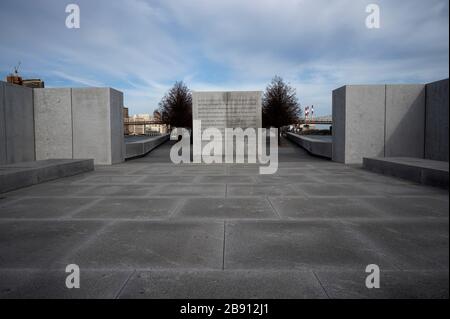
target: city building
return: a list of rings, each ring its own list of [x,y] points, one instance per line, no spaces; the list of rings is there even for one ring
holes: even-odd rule
[[[45,82],[40,79],[25,79],[23,80],[22,81],[22,85],[31,88],[45,88]]]
[[[45,86],[44,82],[40,79],[24,79],[16,73],[17,74],[12,74],[6,77],[6,82],[31,88],[44,88]]]
[[[17,74],[12,74],[6,77],[6,82],[18,85],[22,85],[23,81],[21,77]]]
[[[130,126],[126,125],[126,121],[129,117],[129,109],[127,107],[123,107],[123,115],[124,129],[124,133],[125,135],[129,135],[130,134],[129,127]]]
[[[124,131],[126,135],[147,135],[164,134],[168,132],[167,125],[163,124],[157,119],[153,116],[149,114],[144,114],[128,115],[128,108],[125,115],[124,112],[124,123],[125,127]]]

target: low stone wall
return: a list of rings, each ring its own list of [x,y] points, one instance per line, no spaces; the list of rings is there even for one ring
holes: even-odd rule
[[[0,166],[0,193],[3,193],[29,186],[60,178],[71,176],[94,170],[94,161],[91,159],[63,160],[50,160],[26,162],[19,163]]]
[[[364,168],[371,171],[382,174],[396,177],[415,182],[420,184],[444,188],[449,188],[449,163],[447,162],[416,158],[400,157],[394,157],[392,158],[364,158],[363,163]]]
[[[135,141],[129,141],[125,143],[126,148],[126,152],[125,159],[131,159],[137,157],[143,156],[150,152],[157,147],[162,144],[169,140],[170,136],[169,134],[159,136],[146,138],[141,140]]]
[[[292,133],[287,133],[287,138],[303,148],[313,155],[319,156],[331,159],[332,157],[332,138],[325,136],[303,136]]]

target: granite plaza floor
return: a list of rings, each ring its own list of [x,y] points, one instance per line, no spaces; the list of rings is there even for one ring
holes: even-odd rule
[[[260,176],[255,165],[176,165],[169,163],[169,143],[164,144],[146,157],[109,167],[97,167],[95,172],[59,180],[0,195],[0,298],[405,298],[449,298],[449,191],[418,185],[335,163],[311,156],[286,141],[282,142],[279,171],[274,176]],[[365,267],[376,263],[381,269],[381,288],[368,290],[365,286]],[[81,270],[81,288],[69,290],[65,285],[67,264],[78,264]]]

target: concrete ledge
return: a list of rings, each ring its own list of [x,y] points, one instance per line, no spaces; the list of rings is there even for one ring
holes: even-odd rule
[[[126,149],[126,154],[125,159],[131,159],[137,157],[143,156],[145,155],[160,145],[169,140],[170,134],[160,135],[162,136],[151,137],[136,141],[125,141]]]
[[[332,157],[332,136],[318,136],[320,135],[303,136],[292,133],[287,133],[287,138],[293,142],[300,146],[312,154],[315,155],[331,159]]]
[[[37,184],[56,179],[70,176],[94,170],[94,163],[92,159],[84,159],[78,160],[64,159],[58,160],[49,160],[26,162],[0,166],[0,193],[3,193],[17,189]]]
[[[363,158],[363,167],[368,170],[386,175],[393,176],[408,180],[425,185],[434,186],[449,189],[449,163],[447,162],[430,160],[417,158],[399,157],[394,157],[392,158]]]

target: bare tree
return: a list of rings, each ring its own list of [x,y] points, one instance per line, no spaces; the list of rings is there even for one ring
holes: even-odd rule
[[[155,121],[162,121],[162,116],[159,110],[160,109],[156,110],[153,113],[153,117]]]
[[[162,122],[172,127],[183,127],[192,128],[192,96],[190,91],[186,85],[181,81],[175,83],[173,87],[168,91],[162,99],[159,104],[159,109],[156,111],[160,114]]]
[[[285,83],[281,77],[275,76],[267,87],[262,99],[263,126],[267,128],[272,127],[278,128],[280,137],[281,132],[280,128],[284,126],[296,123],[301,115],[301,111],[295,89]]]

